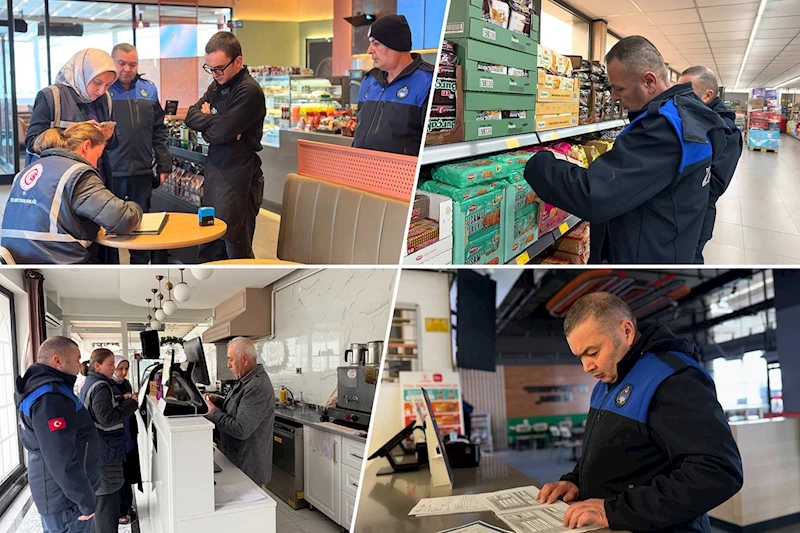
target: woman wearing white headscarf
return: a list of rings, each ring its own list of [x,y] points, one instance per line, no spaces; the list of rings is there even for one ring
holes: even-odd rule
[[[124,422],[125,447],[126,454],[123,469],[124,484],[120,494],[120,514],[119,523],[124,525],[129,523],[136,518],[136,512],[134,508],[132,485],[136,484],[141,491],[141,476],[137,441],[138,435],[138,426],[135,415]],[[116,384],[121,394],[133,394],[133,387],[127,378],[130,367],[129,360],[116,354],[114,358],[115,370],[112,378]]]
[[[108,89],[117,79],[117,73],[113,59],[106,51],[89,48],[77,52],[57,73],[55,83],[39,91],[36,97],[29,127],[25,138],[26,152],[26,166],[38,158],[34,148],[35,139],[47,129],[55,127],[63,130],[75,123],[89,121],[99,127],[106,140],[106,150],[114,148],[117,144],[113,123],[101,128],[101,123],[113,121],[111,98],[107,93]],[[96,166],[101,179],[106,187],[114,193],[111,165],[108,157],[104,154],[99,159]],[[102,247],[96,256],[99,263],[119,264],[118,250]]]

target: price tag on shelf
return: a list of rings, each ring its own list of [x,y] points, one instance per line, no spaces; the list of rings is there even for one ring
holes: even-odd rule
[[[599,126],[596,124],[590,125],[589,132],[595,132],[599,131]]]
[[[526,264],[530,261],[530,257],[527,251],[525,251],[517,257],[515,261],[518,265],[522,265]]]
[[[569,231],[569,226],[567,222],[563,222],[559,227],[559,230],[562,235],[563,235]]]
[[[506,144],[507,148],[512,149],[518,148],[521,146],[519,140],[516,138],[509,138],[507,139],[506,140]]]
[[[559,138],[558,134],[555,132],[539,132],[538,135],[539,137],[542,142],[546,142],[556,140]]]

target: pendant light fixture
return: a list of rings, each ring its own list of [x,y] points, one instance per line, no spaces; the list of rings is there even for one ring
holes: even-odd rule
[[[175,299],[179,302],[186,302],[190,299],[191,295],[191,289],[187,283],[183,279],[183,274],[184,268],[180,268],[179,271],[180,271],[181,281],[174,288],[174,295]]]
[[[150,327],[154,330],[160,330],[161,326],[161,322],[157,319],[156,314],[157,309],[154,303],[154,307],[151,309],[152,313],[152,319],[150,323]],[[150,289],[154,296],[155,301],[155,296],[157,292],[157,289]]]
[[[145,330],[151,330],[150,323],[152,319],[153,318],[151,314],[148,314],[146,318],[147,320],[146,326]],[[153,300],[150,298],[146,298],[146,299],[148,310],[150,309],[150,302]]]
[[[163,309],[166,315],[170,316],[174,314],[178,310],[178,306],[172,298],[172,292],[173,286],[169,278],[169,270],[168,273],[168,280],[165,287],[168,292],[167,299],[163,303]]]
[[[162,306],[163,296],[161,292],[161,283],[163,279],[163,275],[157,275],[156,278],[158,280],[159,286],[157,297],[158,303],[158,308],[155,313],[156,319],[162,322],[166,319],[167,315],[165,311],[163,310]]]
[[[191,272],[194,277],[199,280],[205,280],[211,277],[213,273],[213,269],[206,267],[195,267],[191,268]]]

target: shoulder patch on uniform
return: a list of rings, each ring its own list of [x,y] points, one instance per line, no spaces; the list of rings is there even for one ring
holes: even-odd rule
[[[143,87],[140,91],[141,96],[146,98],[148,95],[148,93]]]
[[[62,430],[67,428],[66,421],[62,416],[58,418],[52,419],[48,421],[48,425],[51,432]]]
[[[41,176],[43,172],[43,168],[42,164],[36,164],[25,172],[20,178],[20,187],[25,191],[30,190],[36,183]]]
[[[633,388],[633,384],[627,383],[623,388],[617,395],[615,399],[615,405],[618,407],[623,407],[627,402],[632,392]]]
[[[396,95],[399,99],[404,99],[409,95],[410,89],[408,86],[402,86],[397,90]]]

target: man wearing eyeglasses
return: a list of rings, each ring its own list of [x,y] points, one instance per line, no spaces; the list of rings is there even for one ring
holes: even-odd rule
[[[219,240],[199,247],[199,258],[201,262],[229,259],[254,258],[252,245],[257,217],[263,195],[264,180],[258,151],[262,150],[261,139],[266,109],[262,89],[250,75],[243,62],[241,44],[235,36],[228,32],[217,32],[206,45],[204,70],[213,76],[214,80],[203,97],[189,109],[185,121],[187,126],[201,133],[210,146],[205,172],[203,205],[214,207],[216,216],[227,224],[227,233]]]

